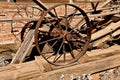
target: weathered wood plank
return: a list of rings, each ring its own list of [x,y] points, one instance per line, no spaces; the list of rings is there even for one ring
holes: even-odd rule
[[[92,34],[91,39],[91,41],[93,41],[100,38],[101,37],[107,34],[112,32],[117,29],[120,28],[120,21],[119,21],[115,23],[112,23],[105,28],[101,30],[96,32],[97,33]]]
[[[110,41],[112,39],[116,36],[120,35],[120,29],[116,31],[100,39],[98,39],[98,40],[93,42],[92,47],[97,47],[106,41]]]
[[[101,59],[115,55],[119,55],[120,53],[120,49],[119,51],[120,47],[120,46],[116,45],[115,45],[111,47],[110,47],[107,49],[101,49],[93,50],[89,52],[87,52],[88,57],[90,57],[85,61],[88,62],[94,61],[100,59]]]
[[[34,41],[34,30],[30,30],[26,36],[24,41],[22,43],[20,47],[15,55],[12,60],[10,64],[20,63],[24,61],[24,57],[25,58],[27,54],[29,54],[32,49],[32,45]]]

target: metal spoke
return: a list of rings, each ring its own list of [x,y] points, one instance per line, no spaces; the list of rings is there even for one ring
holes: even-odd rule
[[[67,16],[67,5],[65,5],[65,19]]]
[[[60,26],[60,18],[58,16],[56,9],[55,8],[53,9],[56,16],[55,17],[57,18],[58,24],[56,25]]]
[[[59,59],[62,54],[59,54],[60,51],[63,45],[63,42],[62,42],[59,48],[55,57],[53,61],[54,63]],[[58,57],[56,56],[61,55]]]
[[[53,45],[49,47],[52,49],[58,41],[56,41],[52,44]],[[49,48],[48,52],[50,50]]]
[[[75,59],[75,57],[73,53],[71,44],[69,43],[68,42],[71,52],[70,53],[73,59]]]
[[[50,52],[48,52],[50,50],[50,48],[52,49],[58,41],[56,41],[52,44],[52,46],[48,46],[50,47],[48,50],[46,50],[47,53],[50,53]],[[49,59],[49,58],[53,57],[54,53],[52,55],[48,56],[46,59]],[[52,53],[52,52],[51,52]]]
[[[72,20],[74,17],[77,11],[77,10],[76,8],[72,14],[70,14],[70,17],[68,21],[70,24],[72,21]],[[71,17],[71,15],[72,15],[72,16]]]
[[[53,61],[53,63],[57,62],[57,60],[63,55],[61,54],[60,53],[58,58],[57,56],[59,55],[56,55]]]
[[[48,59],[54,56],[54,54],[51,55],[46,58],[47,59]]]
[[[85,18],[84,16],[75,26],[75,28],[74,26],[70,32],[74,31],[75,29],[76,28],[80,25],[78,24],[82,24],[81,23]]]
[[[55,8],[53,9],[56,16],[54,17],[57,17],[58,23],[59,21],[59,19]]]
[[[63,57],[65,63],[66,57],[65,46],[64,44],[63,47]]]
[[[43,44],[44,44],[44,43],[52,41],[61,39],[63,37],[59,37],[51,39],[38,43],[40,44],[38,45]]]
[[[48,18],[45,17],[43,18],[53,26],[56,27],[53,23],[53,21],[52,23],[49,19],[48,21]]]
[[[25,13],[28,18],[28,15],[27,8],[23,9],[25,10]]]
[[[67,12],[67,5],[65,5],[65,19],[66,25],[65,23],[66,27],[66,31],[68,27],[69,22],[68,24],[67,17],[68,19]]]

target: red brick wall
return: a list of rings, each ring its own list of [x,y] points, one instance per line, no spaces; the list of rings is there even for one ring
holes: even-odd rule
[[[0,44],[14,43],[14,39],[12,34],[11,33],[11,25],[10,27],[11,23],[6,21],[7,22],[2,22],[2,20],[11,19],[12,14],[9,12],[7,12],[7,9],[6,9],[2,7],[1,9],[0,7],[0,21],[1,19],[0,24]]]

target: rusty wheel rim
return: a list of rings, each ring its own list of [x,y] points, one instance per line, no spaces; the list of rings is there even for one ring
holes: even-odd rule
[[[35,39],[36,47],[41,56],[49,63],[55,65],[59,65],[59,66],[63,65],[67,65],[75,62],[79,60],[86,52],[90,41],[91,35],[91,29],[89,20],[85,12],[81,9],[74,5],[70,4],[61,4],[52,7],[46,11],[44,13],[39,19],[35,29]],[[52,12],[52,16],[51,14]],[[85,23],[87,24],[84,24]]]

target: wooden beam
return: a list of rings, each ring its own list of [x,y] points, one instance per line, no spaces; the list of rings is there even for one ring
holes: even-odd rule
[[[89,51],[86,53],[90,58],[93,57],[104,55],[108,55],[112,53],[114,54],[116,52],[114,51],[119,52],[120,50],[119,51],[120,47],[119,45],[115,45],[113,46],[112,46],[106,49],[98,49]],[[118,54],[119,54],[119,53],[118,52]]]
[[[0,79],[5,80],[27,80],[34,77],[39,76],[41,76],[39,75],[43,72],[41,71],[39,66],[36,65],[38,64],[34,61],[29,61],[31,62],[28,62],[20,64],[13,64],[8,66],[2,67],[0,68],[0,72],[1,76],[0,74]]]

